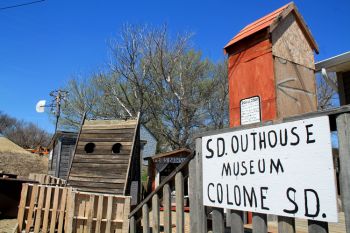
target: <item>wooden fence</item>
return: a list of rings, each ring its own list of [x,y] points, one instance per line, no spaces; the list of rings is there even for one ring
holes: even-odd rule
[[[45,174],[41,174],[31,173],[29,175],[29,179],[32,180],[39,182],[40,184],[53,185],[65,186],[66,184],[66,180],[49,175]]]
[[[168,233],[172,232],[171,206],[171,184],[175,179],[176,203],[176,233],[184,233],[184,198],[183,194],[184,186],[183,170],[188,166],[189,170],[190,225],[190,233],[206,233],[210,230],[215,233],[231,232],[234,233],[245,233],[244,225],[245,219],[243,211],[235,210],[227,210],[226,214],[222,208],[210,208],[203,205],[202,155],[202,137],[208,135],[212,135],[213,132],[200,134],[196,140],[196,152],[184,162],[174,171],[148,196],[130,213],[130,233],[134,233],[138,232],[149,233],[152,227],[152,233],[156,233],[161,232],[160,219],[160,202],[163,206],[163,222],[164,232]],[[331,110],[315,112],[299,116],[284,119],[283,122],[288,122],[321,116],[328,116],[331,129],[331,131],[338,131],[339,156],[340,160],[340,186],[342,203],[342,207],[345,217],[345,224],[346,232],[350,233],[350,105]],[[267,214],[253,213],[252,226],[253,233],[268,233],[268,228]],[[295,218],[278,216],[278,233],[296,233]],[[328,223],[312,220],[308,220],[308,233],[325,233],[329,232]],[[266,125],[273,125],[272,121],[259,124],[251,125],[222,130],[214,132],[216,134],[254,128]],[[149,213],[152,213],[152,223],[149,222]]]
[[[59,233],[64,232],[69,233],[73,232],[82,233],[94,232],[98,233],[103,232],[108,233],[112,232],[121,233],[128,233],[129,225],[128,215],[130,211],[130,197],[93,193],[79,192],[69,187],[63,187],[32,184],[23,184],[18,214],[18,232],[36,232],[55,232]]]

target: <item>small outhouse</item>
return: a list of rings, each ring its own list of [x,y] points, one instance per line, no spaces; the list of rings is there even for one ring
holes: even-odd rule
[[[315,68],[314,61],[314,52],[318,53],[318,49],[317,45],[301,15],[299,13],[294,3],[290,3],[250,24],[241,30],[224,48],[225,53],[229,55],[228,61],[229,93],[230,127],[281,118],[313,111],[317,110],[316,86],[314,72]]]
[[[133,201],[137,201],[140,197],[138,189],[140,188],[141,161],[140,152],[140,139],[139,120],[138,119],[116,120],[86,120],[82,126],[79,134],[76,148],[73,157],[67,181],[68,185],[83,191],[107,193],[133,196]]]

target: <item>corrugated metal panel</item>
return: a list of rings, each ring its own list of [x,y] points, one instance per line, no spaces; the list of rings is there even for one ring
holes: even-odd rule
[[[255,96],[259,96],[261,101],[262,121],[271,120],[276,118],[276,99],[273,61],[271,48],[271,44],[269,40],[265,40],[242,52],[229,57],[229,86],[230,90],[229,94],[230,102],[230,125],[231,127],[240,125],[240,100]]]

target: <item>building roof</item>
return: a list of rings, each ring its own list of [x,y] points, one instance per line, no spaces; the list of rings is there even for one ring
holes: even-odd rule
[[[261,30],[268,29],[270,33],[277,27],[279,23],[291,13],[293,13],[299,25],[310,45],[314,49],[317,54],[318,52],[318,46],[313,38],[311,33],[307,26],[302,17],[299,13],[294,3],[292,2],[284,6],[265,16],[248,25],[239,32],[236,36],[232,38],[229,42],[224,48],[225,54],[227,49],[227,48],[240,41],[252,35]]]
[[[56,139],[64,135],[68,137],[76,138],[78,134],[77,132],[63,131],[57,131],[53,136],[50,141],[48,147],[49,150],[52,149],[54,141],[56,141]]]
[[[350,71],[350,51],[349,51],[342,54],[323,60],[316,63],[315,64],[315,71],[318,72],[323,68],[327,69],[327,71],[336,72],[341,72]]]
[[[151,157],[148,158],[152,158],[150,159],[155,160],[161,158],[167,157],[182,156],[184,155],[187,156],[190,154],[191,154],[191,150],[183,148],[181,149],[172,151],[163,153],[157,154]]]

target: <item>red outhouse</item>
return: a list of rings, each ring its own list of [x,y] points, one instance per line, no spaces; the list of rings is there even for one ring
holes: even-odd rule
[[[229,56],[228,68],[230,100],[229,106],[230,110],[230,127],[262,121],[278,119],[293,115],[296,115],[317,110],[316,88],[314,72],[315,68],[314,61],[314,51],[318,54],[318,47],[302,17],[299,13],[294,3],[290,3],[273,12],[245,27],[224,47],[224,50]]]

